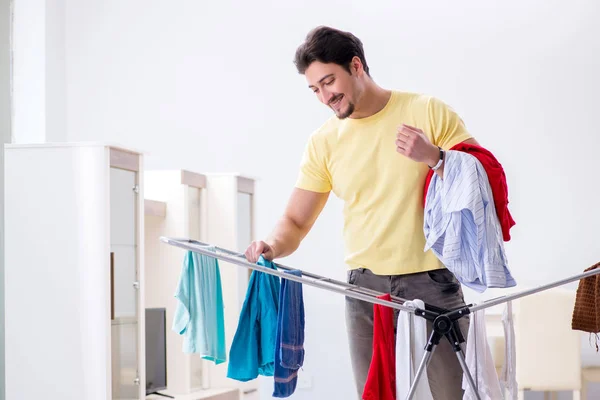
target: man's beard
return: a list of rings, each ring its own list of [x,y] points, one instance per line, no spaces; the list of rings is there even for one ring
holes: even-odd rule
[[[339,119],[345,119],[347,118],[354,113],[355,107],[353,103],[349,102],[348,101],[348,106],[345,112],[337,113],[332,107],[332,109],[336,115]],[[338,96],[335,97],[332,102],[334,102]],[[339,95],[340,98],[343,95]]]
[[[336,113],[336,115],[338,118],[339,119],[345,119],[347,118],[354,113],[355,108],[354,104],[350,103],[349,103],[346,111],[340,114]]]

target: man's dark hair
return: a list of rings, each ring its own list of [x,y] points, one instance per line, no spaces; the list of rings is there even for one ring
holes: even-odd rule
[[[312,62],[317,61],[324,63],[334,63],[343,67],[350,73],[350,64],[353,57],[357,56],[361,61],[365,72],[370,76],[368,66],[365,57],[362,42],[353,34],[329,27],[325,26],[319,26],[308,33],[304,42],[297,48],[294,61],[299,73],[303,75]]]

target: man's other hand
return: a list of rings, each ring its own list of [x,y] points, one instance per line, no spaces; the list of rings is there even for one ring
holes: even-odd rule
[[[273,258],[273,248],[263,241],[253,241],[248,247],[245,252],[245,256],[248,261],[252,263],[256,263],[261,255],[267,260],[271,261]]]

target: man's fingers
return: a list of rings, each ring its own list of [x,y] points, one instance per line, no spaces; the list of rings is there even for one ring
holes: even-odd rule
[[[410,138],[407,136],[401,133],[398,133],[396,137],[397,141],[396,139],[397,144],[398,142],[402,143],[406,143],[408,142]]]
[[[271,261],[273,258],[273,251],[272,247],[265,243],[266,242],[261,242],[261,246],[260,253],[258,256],[262,255],[264,259]]]
[[[255,245],[253,257],[253,262],[257,262],[260,256],[263,252],[264,248],[264,243],[262,242],[257,242]]]
[[[260,248],[260,242],[252,242],[250,246],[246,249],[245,256],[248,261],[252,263],[256,263],[262,251]]]
[[[403,142],[407,142],[411,141],[415,139],[417,134],[411,131],[409,131],[399,130],[396,136],[398,140],[402,140]]]
[[[272,248],[263,241],[257,241],[253,242],[247,251],[247,258],[249,262],[256,263],[262,254],[265,259],[271,259],[272,255]]]
[[[395,144],[396,144],[396,151],[401,154],[406,155],[410,152],[410,147],[407,143],[397,140]]]
[[[409,126],[411,125],[402,124],[401,127],[401,129],[407,132],[417,133],[421,133],[423,132],[419,129],[415,127]]]
[[[412,133],[409,135],[407,135],[401,132],[400,131],[397,135],[396,139],[396,145],[405,148],[413,146],[416,140],[416,134]]]
[[[254,259],[254,253],[253,246],[252,246],[248,248],[245,253],[245,256],[248,262],[253,263],[257,261],[255,260]]]
[[[397,152],[409,158],[414,161],[421,162],[427,160],[429,152],[427,148],[431,146],[429,140],[421,129],[405,124],[401,124],[398,128],[396,140],[395,144]]]
[[[397,136],[401,136],[408,137],[415,135],[413,134],[415,133],[402,127],[399,127],[397,131]]]
[[[265,249],[262,254],[265,259],[271,261],[273,258],[273,253],[271,248],[269,247]]]

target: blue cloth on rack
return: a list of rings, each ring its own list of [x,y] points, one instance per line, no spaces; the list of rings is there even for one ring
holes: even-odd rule
[[[172,329],[179,334],[184,336],[183,349],[184,353],[198,353],[204,359],[220,364],[226,361],[226,349],[222,290],[219,266],[216,258],[190,251],[185,255],[182,271],[175,295],[178,301],[172,325]]]
[[[228,366],[227,377],[240,381],[248,381],[256,378],[259,374],[265,376],[273,376],[275,363],[275,344],[280,284],[280,277],[254,270],[251,274],[246,295],[239,318],[238,325],[230,350],[230,360]],[[275,265],[261,256],[256,264],[269,268],[276,269]]]
[[[282,278],[279,300],[279,310],[277,324],[277,331],[275,355],[274,388],[273,397],[283,398],[291,396],[294,392],[297,384],[298,372],[304,361],[304,338],[305,320],[302,283]],[[284,272],[301,277],[301,271],[293,270]]]
[[[443,179],[434,174],[427,192],[424,222],[424,231],[426,238],[425,252],[430,249],[439,259],[456,277],[462,284],[482,293],[488,288],[502,288],[515,286],[516,282],[508,269],[501,228],[495,208],[492,190],[485,170],[479,160],[469,153],[458,151],[447,151]]]

